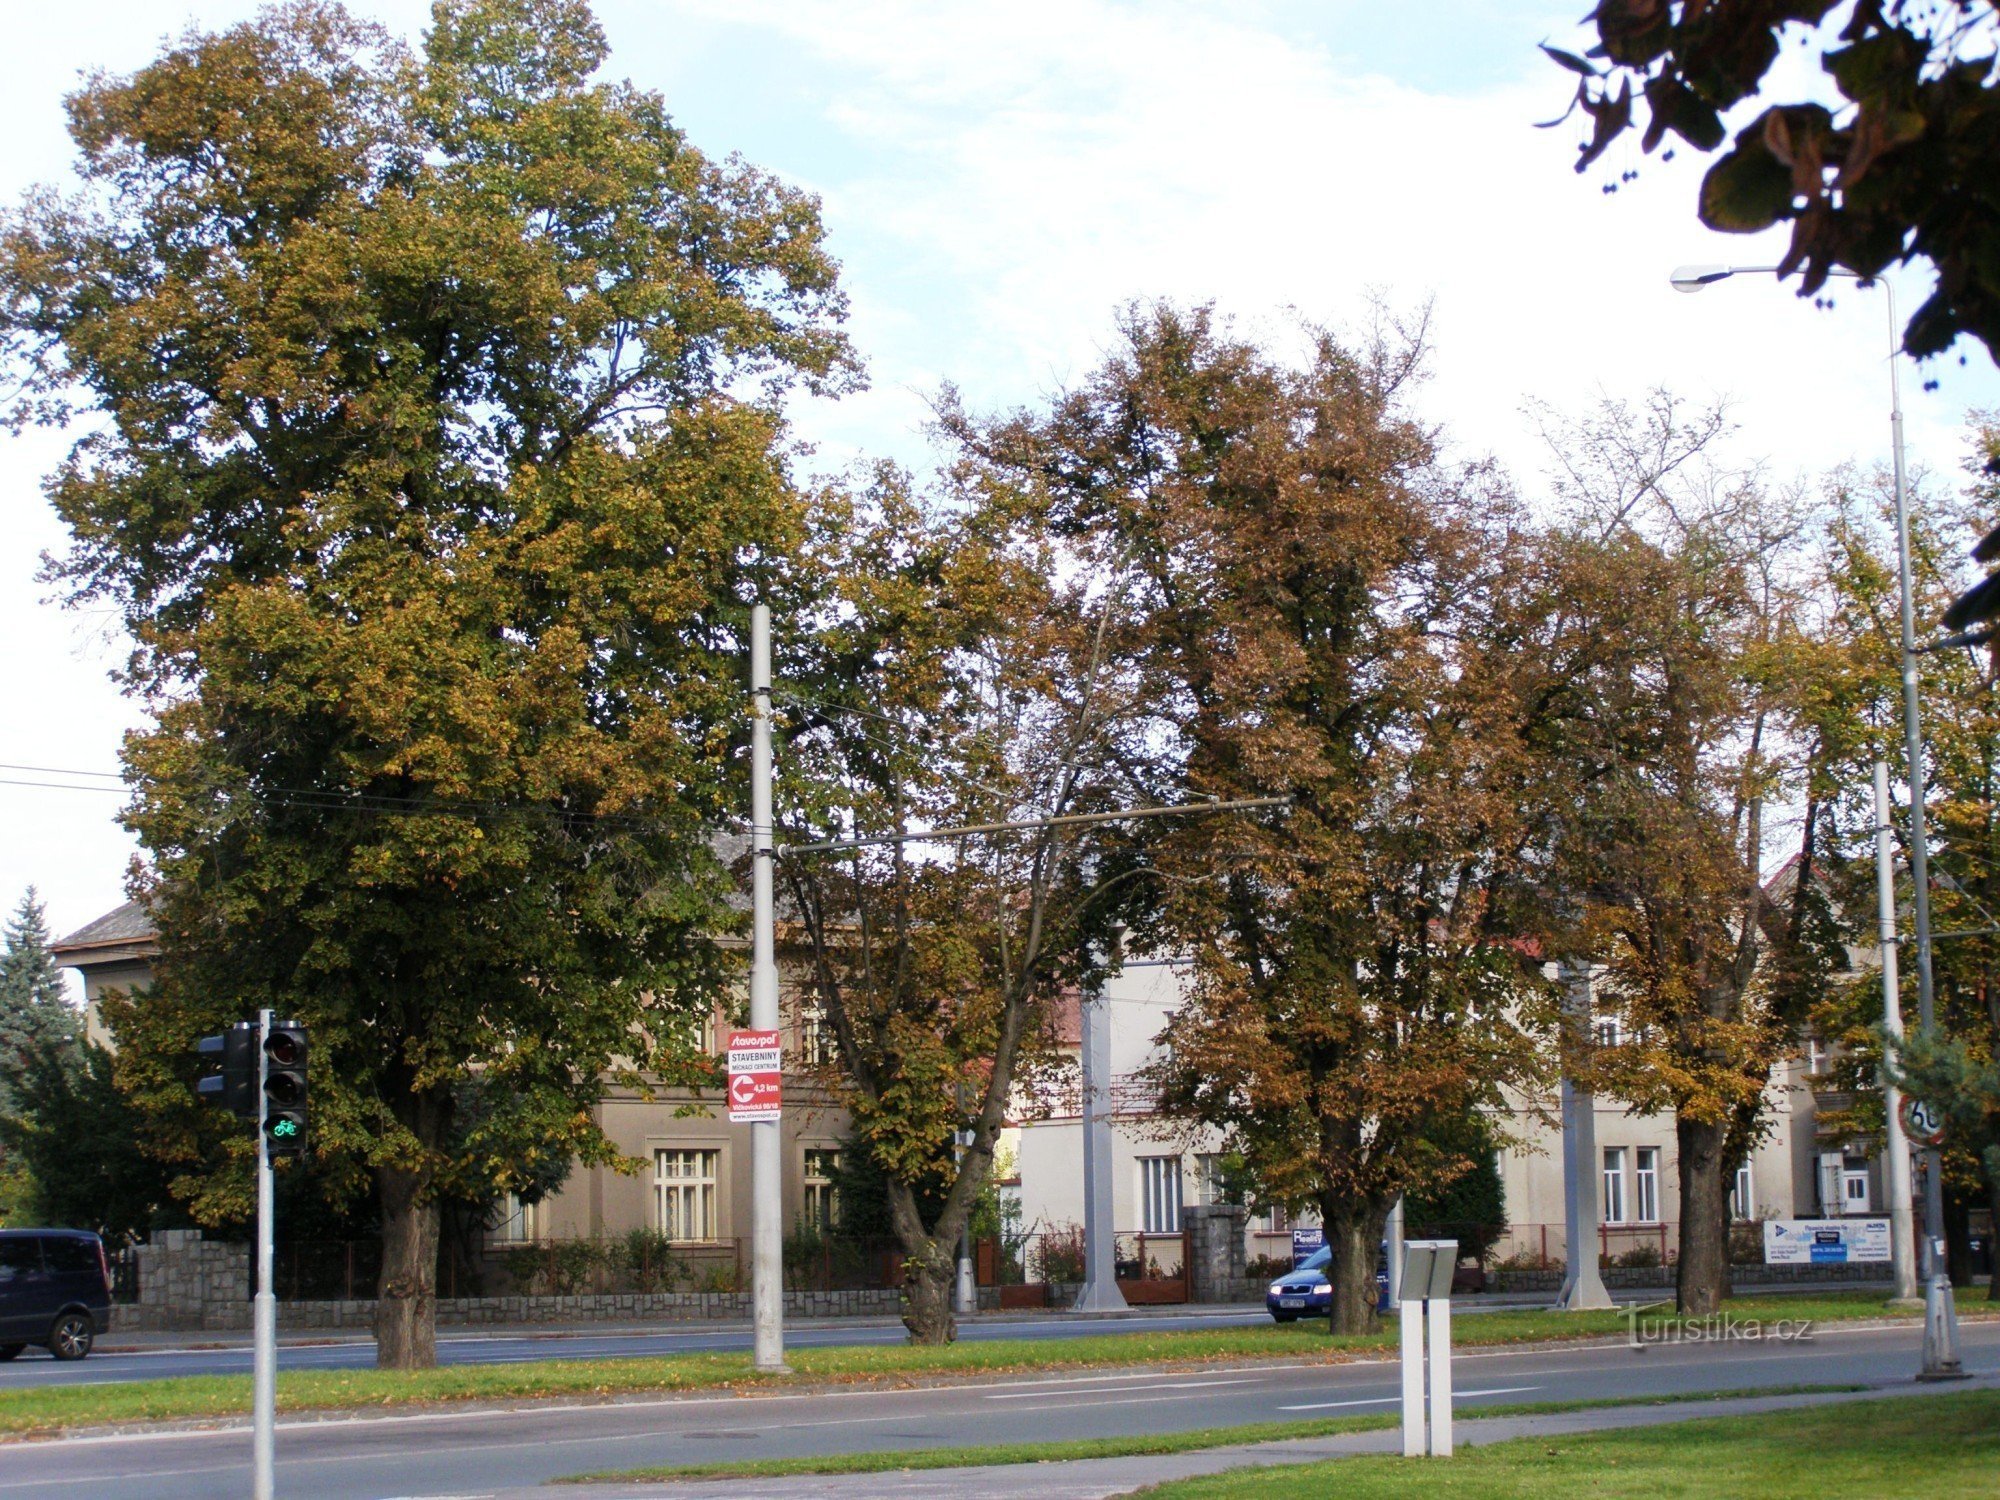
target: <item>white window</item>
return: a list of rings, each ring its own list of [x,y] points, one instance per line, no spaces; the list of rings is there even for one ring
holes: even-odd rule
[[[806,1148],[803,1155],[804,1217],[807,1223],[821,1230],[831,1230],[838,1224],[839,1204],[836,1183],[841,1157],[839,1150],[823,1148]]]
[[[1182,1200],[1182,1165],[1180,1156],[1139,1157],[1142,1207],[1142,1231],[1150,1233],[1170,1233],[1179,1231]]]
[[[1733,1220],[1749,1220],[1755,1218],[1755,1200],[1751,1164],[1746,1160],[1736,1171],[1730,1199],[1730,1215]]]
[[[1817,1077],[1822,1076],[1829,1070],[1831,1059],[1828,1047],[1818,1039],[1809,1039],[1806,1048],[1806,1070],[1809,1076]]]
[[[1820,1211],[1823,1216],[1832,1217],[1842,1213],[1842,1177],[1843,1157],[1841,1152],[1821,1152],[1819,1159],[1819,1191]]]
[[[1643,1147],[1636,1150],[1636,1164],[1634,1178],[1634,1204],[1636,1221],[1644,1223],[1659,1223],[1659,1148]]]
[[[510,1193],[502,1199],[498,1219],[490,1233],[491,1239],[503,1243],[527,1243],[543,1238],[542,1225],[544,1204],[539,1202],[530,1204],[523,1203],[517,1195]]]
[[[1614,1224],[1628,1222],[1626,1198],[1626,1147],[1609,1147],[1603,1151],[1603,1192],[1602,1215],[1603,1223]]]
[[[1282,1233],[1288,1231],[1289,1225],[1285,1209],[1279,1205],[1271,1205],[1261,1210],[1257,1223],[1259,1231],[1263,1233]]]
[[[1598,1047],[1615,1047],[1621,1045],[1624,1039],[1623,1028],[1620,1018],[1614,1015],[1604,1015],[1596,1018],[1593,1024],[1593,1044]]]
[[[1872,1202],[1867,1158],[1859,1156],[1845,1156],[1842,1165],[1842,1214],[1870,1214]]]
[[[1224,1172],[1224,1157],[1218,1153],[1201,1153],[1195,1157],[1197,1186],[1200,1204],[1211,1206],[1223,1204],[1227,1201],[1227,1185]]]
[[[717,1238],[716,1198],[720,1151],[709,1149],[661,1149],[654,1152],[657,1229],[671,1241],[709,1241]]]
[[[799,1057],[804,1065],[815,1067],[823,1066],[835,1060],[836,1041],[823,1005],[817,998],[807,997],[801,1000],[798,1013]]]

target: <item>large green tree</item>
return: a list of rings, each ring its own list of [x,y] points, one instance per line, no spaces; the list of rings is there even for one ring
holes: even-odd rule
[[[592,1113],[607,1076],[671,1076],[685,1010],[708,1004],[726,969],[708,936],[728,920],[708,835],[737,806],[724,772],[741,701],[741,624],[760,556],[789,547],[796,525],[775,401],[793,383],[834,390],[855,378],[814,201],[747,166],[698,152],[652,93],[596,78],[607,44],[582,0],[440,0],[419,52],[322,0],[296,0],[220,33],[189,33],[132,77],[92,77],[68,102],[79,186],[33,193],[0,229],[0,334],[16,378],[15,421],[92,420],[47,490],[75,541],[53,571],[75,599],[117,607],[135,643],[125,680],[153,718],[124,749],[136,793],[128,817],[151,857],[139,887],[161,934],[157,990],[106,1008],[121,1043],[121,1082],[155,1114],[154,1147],[183,1163],[196,1212],[227,1219],[243,1209],[247,1142],[192,1104],[187,1054],[195,1038],[264,1005],[309,1023],[314,1036],[314,1147],[335,1186],[374,1180],[384,1226],[378,1358],[397,1368],[433,1362],[438,1200],[463,1178],[540,1177],[547,1156],[613,1157]],[[490,1103],[476,1132],[454,1132],[455,1100],[476,1076]]]
[[[81,1015],[70,1003],[61,971],[53,953],[44,908],[31,887],[6,925],[0,948],[0,1114],[13,1114],[19,1107],[19,1085],[34,1053],[43,1048],[70,1044],[81,1030]]]
[[[1995,68],[2000,22],[1993,0],[1741,0],[1601,0],[1585,19],[1595,36],[1582,54],[1547,46],[1555,61],[1579,76],[1575,102],[1593,122],[1577,163],[1582,172],[1630,128],[1643,123],[1642,148],[1721,152],[1706,174],[1699,199],[1700,219],[1712,229],[1751,234],[1789,221],[1793,235],[1780,269],[1801,272],[1801,295],[1816,294],[1836,268],[1871,277],[1898,264],[1926,261],[1937,271],[1937,287],[1907,322],[1905,345],[1916,356],[1937,354],[1968,333],[2000,358],[2000,75]],[[1817,87],[1781,60],[1788,54],[1816,58],[1832,87]],[[1729,117],[1761,100],[1769,102],[1730,137]]]

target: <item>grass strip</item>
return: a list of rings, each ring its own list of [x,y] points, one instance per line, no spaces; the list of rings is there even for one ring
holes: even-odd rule
[[[851,1453],[801,1457],[718,1461],[586,1473],[550,1481],[569,1484],[658,1482],[662,1481],[870,1473],[1059,1462],[1115,1457],[1160,1455],[1271,1442],[1316,1438],[1397,1426],[1401,1416],[1393,1412],[1340,1418],[1302,1419],[1190,1430],[1175,1433]],[[1621,1406],[1642,1407],[1746,1397],[1856,1392],[1868,1388],[1857,1384],[1822,1384],[1681,1393],[1639,1398],[1623,1397],[1487,1405],[1459,1410],[1460,1421],[1478,1417],[1534,1415]]]
[[[861,1345],[794,1349],[786,1355],[795,1373],[778,1377],[753,1371],[747,1352],[450,1366],[421,1371],[340,1370],[284,1371],[281,1350],[277,1400],[281,1412],[348,1411],[478,1401],[601,1400],[634,1395],[787,1388],[808,1385],[932,1380],[1142,1366],[1189,1366],[1242,1361],[1328,1362],[1395,1353],[1394,1331],[1333,1336],[1316,1322],[1215,1329],[1123,1332],[1065,1338],[976,1340],[943,1346]],[[251,1387],[248,1376],[196,1376],[93,1385],[18,1387],[0,1391],[0,1436],[42,1435],[87,1426],[227,1419],[248,1414]],[[1623,1334],[1627,1320],[1618,1312],[1559,1313],[1542,1310],[1511,1310],[1463,1316],[1454,1322],[1458,1347],[1496,1347]],[[1885,1310],[1876,1293],[1744,1298],[1724,1305],[1732,1318],[1832,1322],[1916,1315]]]
[[[1976,1391],[1951,1394],[1914,1394],[1853,1403],[1570,1435],[1526,1438],[1465,1449],[1444,1461],[1358,1456],[1304,1464],[1264,1465],[1158,1485],[1134,1493],[1152,1500],[1317,1500],[1336,1493],[1344,1500],[1404,1500],[1418,1487],[1429,1500],[1708,1500],[1718,1496],[1811,1496],[1815,1500],[1880,1500],[1887,1495],[1921,1495],[1926,1500],[1991,1500],[2000,1459],[2000,1392]]]

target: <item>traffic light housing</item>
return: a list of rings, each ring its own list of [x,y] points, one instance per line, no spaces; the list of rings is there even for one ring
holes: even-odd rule
[[[197,1044],[197,1052],[206,1066],[219,1065],[219,1071],[202,1076],[197,1083],[197,1093],[202,1098],[219,1104],[238,1119],[253,1122],[257,1119],[257,1099],[256,1026],[249,1022],[239,1022],[231,1026],[225,1033],[201,1038]]]
[[[305,1149],[308,1118],[308,1040],[306,1028],[296,1021],[272,1022],[265,1044],[265,1095],[264,1132],[268,1152],[272,1155],[300,1153]]]
[[[1990,623],[2000,614],[2000,571],[1991,574],[1956,598],[1943,617],[1943,628],[1955,634],[1929,649],[1947,646],[1984,644],[2000,627]],[[1982,563],[2000,562],[2000,527],[1996,527],[1985,536],[1972,551],[1973,558]]]

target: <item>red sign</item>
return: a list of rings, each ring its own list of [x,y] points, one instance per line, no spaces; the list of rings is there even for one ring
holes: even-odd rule
[[[780,1118],[782,1090],[782,1057],[779,1032],[775,1030],[731,1032],[728,1038],[726,1068],[728,1076],[728,1119],[735,1123],[776,1121]]]

